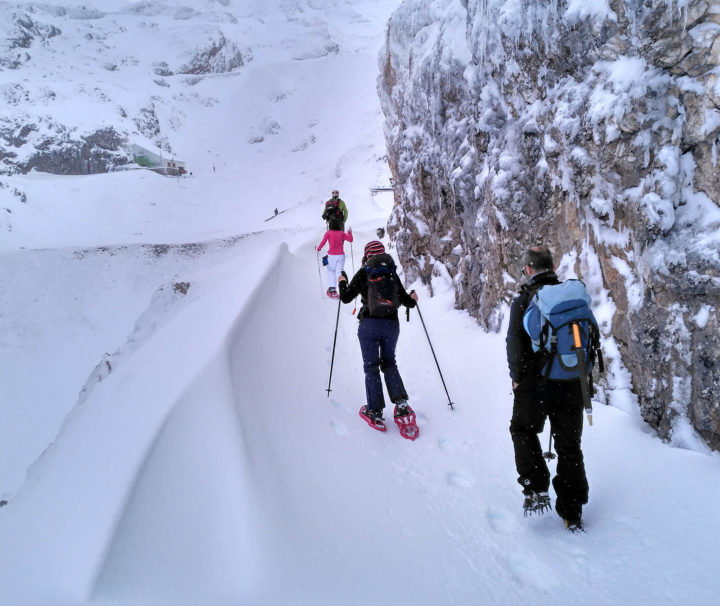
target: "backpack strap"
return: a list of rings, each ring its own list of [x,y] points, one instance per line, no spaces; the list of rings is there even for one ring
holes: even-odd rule
[[[546,323],[541,334],[541,342],[542,346],[537,353],[537,357],[536,364],[538,364],[538,369],[545,368],[542,379],[543,383],[547,381],[552,368],[553,363],[557,354],[557,333],[555,332],[550,338],[550,348],[548,351],[545,347],[549,332],[549,322]]]
[[[539,342],[539,349],[533,353],[535,370],[539,372],[545,369],[542,375],[542,383],[547,381],[557,349],[556,337],[550,337],[549,336],[550,323],[546,321],[541,330]],[[525,309],[525,312],[537,297],[537,293],[545,284],[530,283],[522,285],[521,290],[528,294],[528,303]],[[549,351],[546,347],[549,338],[550,338],[551,347]]]
[[[600,373],[604,373],[605,369],[600,340],[600,333],[598,328],[595,324],[591,323],[591,333],[590,338],[591,344],[589,350],[590,358],[593,365],[596,359],[597,360],[598,366],[598,370]]]

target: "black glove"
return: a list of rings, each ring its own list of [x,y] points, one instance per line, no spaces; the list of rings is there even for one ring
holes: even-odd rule
[[[345,271],[343,271],[345,270],[341,271],[341,275],[347,280],[348,280],[348,277]]]

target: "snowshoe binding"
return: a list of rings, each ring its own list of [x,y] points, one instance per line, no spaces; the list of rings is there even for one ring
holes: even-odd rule
[[[396,404],[394,411],[394,420],[400,431],[401,437],[411,440],[415,440],[419,434],[419,428],[416,423],[416,416],[412,408],[408,405],[406,401],[401,401]]]
[[[327,291],[326,295],[332,299],[337,299],[339,298],[339,294],[336,289],[337,288],[331,287],[327,289]]]
[[[388,429],[384,423],[381,412],[372,411],[367,409],[367,406],[362,406],[359,412],[360,417],[364,419],[373,429],[384,432]]]

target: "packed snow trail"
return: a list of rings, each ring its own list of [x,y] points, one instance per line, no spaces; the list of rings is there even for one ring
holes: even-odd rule
[[[392,422],[387,433],[372,431],[357,415],[364,400],[363,374],[352,304],[341,307],[331,396],[326,395],[337,303],[326,298],[319,283],[311,230],[260,234],[236,242],[217,260],[203,262],[189,276],[190,294],[170,316],[168,307],[149,308],[132,339],[145,334],[107,377],[68,418],[61,433],[31,470],[25,486],[0,513],[2,552],[0,604],[209,605],[220,604],[527,604],[529,593],[537,604],[616,604],[703,604],[720,589],[717,554],[707,552],[707,538],[720,531],[717,509],[718,457],[668,447],[651,434],[637,416],[596,404],[594,427],[585,429],[584,446],[591,500],[585,511],[587,534],[567,534],[555,513],[523,519],[508,429],[511,401],[502,334],[484,334],[465,313],[453,309],[452,289],[438,277],[431,298],[423,285],[413,284],[456,410],[451,411],[418,316],[402,321],[397,360],[422,432],[414,443],[401,438]],[[375,235],[367,224],[355,230],[355,251]],[[37,586],[26,570],[43,570],[43,583]]]
[[[330,604],[370,602],[387,603],[391,598],[409,603],[442,603],[448,593],[447,584],[424,572],[425,582],[411,572],[426,569],[425,546],[448,544],[444,524],[428,514],[423,484],[414,479],[423,474],[422,463],[412,445],[403,440],[393,425],[386,435],[370,431],[357,414],[364,401],[363,373],[356,337],[357,322],[350,305],[341,305],[332,393],[328,399],[326,392],[337,303],[320,298],[313,250],[307,246],[288,256],[266,283],[267,292],[259,294],[259,303],[237,334],[231,364],[253,469],[258,478],[270,538],[272,568],[283,581],[267,587],[271,604],[280,602]],[[447,549],[436,565],[448,576],[474,574],[469,562],[459,553]],[[417,406],[423,425],[436,416],[449,414],[442,401]],[[401,372],[413,364],[401,350],[398,355]],[[400,339],[415,338],[405,322]],[[392,490],[367,490],[377,483]],[[391,564],[384,575],[382,561]]]
[[[596,408],[596,425],[584,433],[592,500],[586,510],[587,534],[567,534],[555,513],[523,520],[507,427],[511,405],[501,335],[484,335],[464,313],[453,311],[449,293],[430,299],[420,287],[420,303],[457,409],[450,412],[418,318],[402,323],[397,359],[421,425],[422,435],[415,443],[401,439],[393,425],[385,435],[370,430],[356,414],[364,399],[363,376],[352,305],[341,306],[331,398],[325,396],[337,303],[323,298],[318,285],[314,251],[307,244],[283,253],[245,308],[228,340],[228,361],[240,435],[238,444],[207,463],[207,468],[223,468],[229,478],[246,469],[248,502],[226,518],[233,546],[215,530],[201,545],[231,570],[215,571],[228,582],[226,592],[259,604],[485,604],[527,604],[529,591],[537,604],[576,604],[592,598],[594,604],[656,604],[659,598],[678,603],[702,603],[715,561],[695,561],[690,579],[671,571],[702,548],[706,532],[694,522],[700,518],[719,528],[712,497],[718,478],[717,458],[673,449],[635,428],[622,411],[607,407]],[[168,569],[178,558],[156,558],[158,577],[128,578],[126,566],[147,550],[158,550],[157,534],[145,535],[157,495],[135,506],[146,514],[122,532],[132,533],[137,543],[115,575],[119,581],[136,580],[140,595],[168,596],[183,571]],[[226,500],[226,487],[216,482],[207,503]],[[176,427],[192,449],[195,423],[187,417],[192,427]],[[165,457],[164,464],[181,470],[158,469],[158,474],[182,474],[182,465]],[[196,394],[197,406],[217,395],[205,380],[207,392]],[[673,499],[660,479],[672,468]],[[682,502],[685,515],[667,515]],[[359,232],[358,245],[373,235]],[[204,414],[228,416],[211,407]],[[166,506],[184,499],[181,491]],[[222,427],[217,419],[204,424]],[[697,495],[685,504],[684,494]]]
[[[392,424],[385,435],[369,429],[357,415],[364,400],[364,382],[353,305],[341,305],[331,397],[325,397],[337,305],[319,295],[312,248],[302,245],[295,254],[285,253],[235,336],[231,358],[236,396],[265,518],[268,566],[283,582],[265,584],[264,603],[377,604],[526,604],[529,589],[536,592],[534,603],[577,604],[592,595],[594,603],[654,603],[659,596],[649,578],[656,564],[671,570],[679,551],[672,532],[658,535],[652,528],[668,515],[663,506],[647,511],[648,497],[658,504],[668,497],[661,483],[643,481],[646,472],[658,478],[668,466],[703,467],[718,479],[716,458],[674,450],[639,432],[617,446],[618,435],[630,431],[625,413],[606,406],[596,411],[596,426],[585,431],[592,503],[586,509],[588,533],[579,537],[567,533],[556,513],[523,520],[508,428],[511,404],[502,335],[484,335],[465,314],[452,310],[451,290],[433,299],[420,287],[420,303],[457,409],[450,412],[419,318],[411,311],[411,323],[402,320],[397,360],[423,433],[414,444],[402,439]],[[642,453],[658,451],[645,466],[633,467],[634,483],[643,488],[622,499],[622,461],[633,460],[635,447]],[[689,558],[701,545],[704,533],[688,520],[676,520]],[[693,585],[665,586],[662,593],[684,600]],[[714,518],[710,483],[697,515]],[[697,580],[711,574],[712,563],[698,563]],[[357,232],[357,250],[374,235],[370,232]],[[699,583],[695,590],[700,598],[706,589]],[[648,550],[656,553],[650,566]]]
[[[708,519],[718,529],[713,497],[720,474],[715,457],[675,450],[634,427],[624,412],[596,404],[596,425],[585,430],[585,448],[592,499],[586,510],[587,534],[571,536],[555,513],[524,520],[508,430],[511,402],[504,352],[504,336],[483,334],[466,314],[453,310],[451,289],[432,299],[418,284],[422,309],[456,407],[450,412],[419,318],[412,310],[410,324],[402,318],[397,360],[423,433],[415,443],[402,440],[392,423],[387,434],[370,430],[357,414],[365,399],[362,366],[351,304],[341,306],[331,396],[325,397],[337,304],[320,295],[312,247],[305,245],[282,255],[280,266],[270,273],[236,334],[230,360],[237,403],[264,518],[268,577],[260,603],[337,604],[527,604],[529,590],[537,604],[578,604],[654,603],[664,598],[681,603],[693,594],[702,603],[715,561],[695,562],[694,583],[682,582],[672,572],[679,557],[691,558],[702,546],[706,532],[693,522]],[[700,493],[668,527],[667,485],[657,481],[670,468],[678,471],[674,486],[680,504],[686,491]],[[375,237],[372,232],[356,231],[356,250]],[[708,474],[703,483],[693,479],[693,471]],[[627,461],[644,460],[627,470]]]

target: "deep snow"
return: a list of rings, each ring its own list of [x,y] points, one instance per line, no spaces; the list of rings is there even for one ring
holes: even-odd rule
[[[611,393],[613,406],[595,404],[594,426],[585,428],[584,445],[590,490],[584,535],[570,535],[554,512],[524,520],[508,430],[512,400],[504,353],[504,334],[484,334],[466,313],[454,309],[451,284],[440,276],[430,289],[416,283],[421,309],[456,410],[451,411],[418,316],[402,322],[398,361],[422,430],[416,442],[402,441],[393,425],[385,435],[373,431],[356,415],[365,394],[353,305],[341,306],[331,396],[326,396],[337,304],[324,297],[324,276],[313,248],[322,238],[321,203],[336,186],[347,203],[356,240],[345,269],[357,269],[363,246],[390,215],[392,196],[368,189],[389,184],[375,84],[385,21],[398,2],[328,0],[324,2],[219,3],[236,14],[253,50],[253,61],[237,74],[207,77],[192,90],[217,102],[193,107],[193,118],[172,131],[173,145],[194,175],[173,180],[143,171],[70,177],[35,174],[2,179],[27,193],[27,204],[3,198],[12,208],[12,230],[2,235],[0,265],[4,283],[0,298],[0,497],[10,501],[0,512],[0,605],[429,604],[713,604],[717,594],[720,464],[717,454],[673,448],[658,440],[638,416],[631,393]],[[258,144],[249,142],[257,128],[274,122],[280,127]],[[322,55],[327,31],[339,42],[339,52]],[[289,210],[267,223],[275,207]],[[75,112],[84,113],[83,98],[76,98]],[[104,10],[128,4],[107,1]]]

